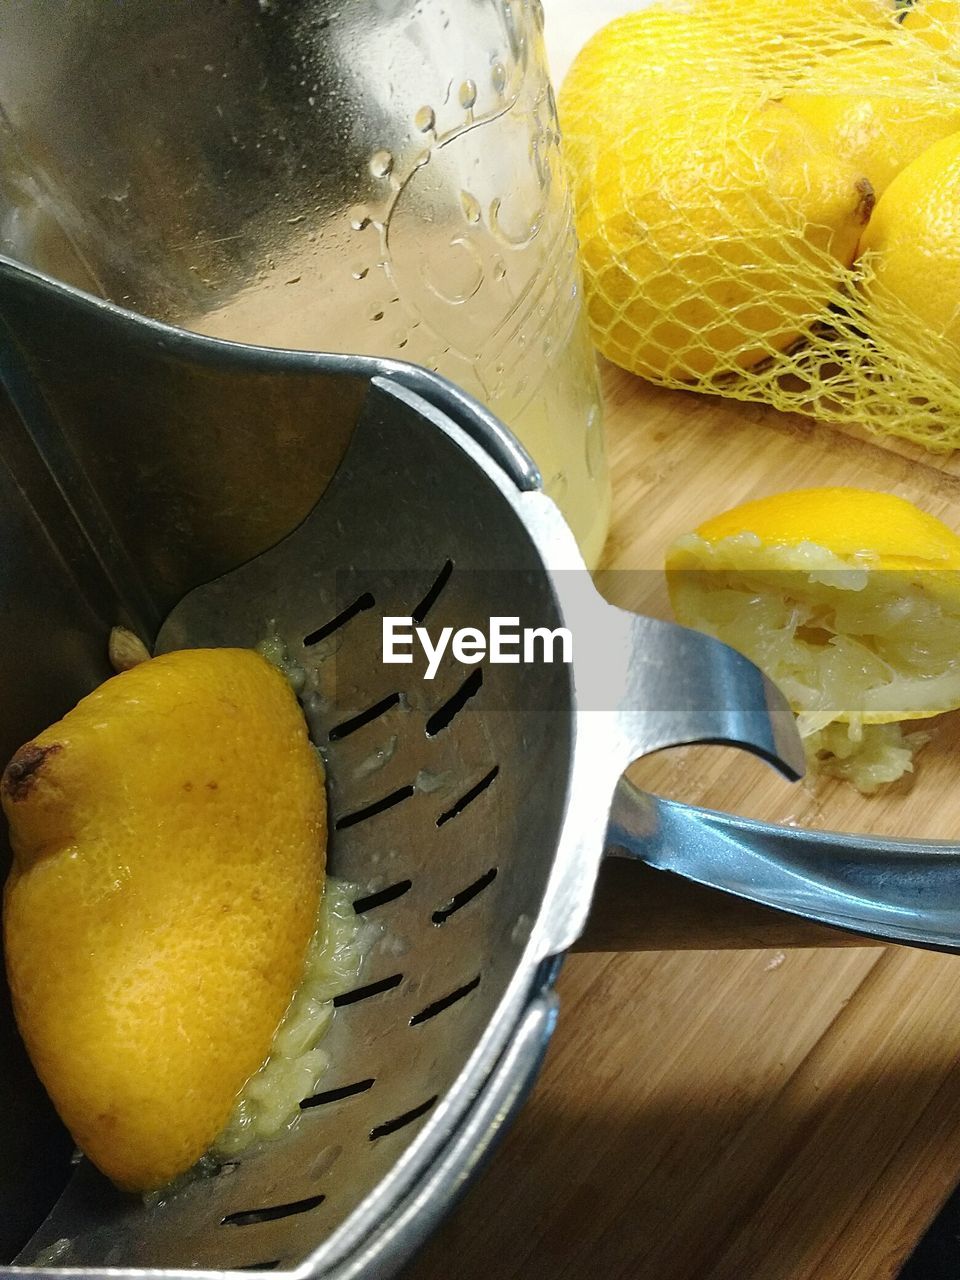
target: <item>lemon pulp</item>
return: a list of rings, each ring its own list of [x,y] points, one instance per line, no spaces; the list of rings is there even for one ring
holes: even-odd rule
[[[333,1020],[333,997],[348,988],[358,975],[372,938],[371,926],[362,924],[352,907],[359,888],[328,876],[318,912],[317,926],[308,948],[304,976],[275,1035],[268,1059],[241,1089],[227,1125],[211,1149],[214,1156],[232,1156],[261,1140],[275,1136],[295,1126],[300,1113],[300,1104],[313,1093],[331,1061],[320,1045]]]
[[[919,572],[855,568],[816,544],[804,544],[779,557],[779,568],[767,556],[750,554],[764,549],[755,534],[740,534],[712,545],[692,534],[675,544],[671,572],[671,599],[678,618],[686,624],[719,637],[754,661],[779,685],[798,714],[800,731],[809,734],[834,721],[871,724],[933,716],[960,704],[960,600],[931,591]]]

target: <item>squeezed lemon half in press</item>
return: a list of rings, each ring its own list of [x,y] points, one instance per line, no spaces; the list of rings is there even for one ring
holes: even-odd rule
[[[296,989],[319,957],[310,954],[324,878],[326,817],[323,770],[288,680],[258,653],[239,649],[182,650],[143,662],[103,683],[64,717],[19,750],[5,770],[0,788],[15,858],[3,898],[6,960],[17,1021],[35,1068],[77,1144],[119,1187],[140,1191],[156,1188],[191,1167],[225,1128],[242,1088],[267,1059]],[[310,1010],[297,1010],[287,1027],[295,1060],[316,1024]],[[253,1117],[262,1132],[270,1117]]]

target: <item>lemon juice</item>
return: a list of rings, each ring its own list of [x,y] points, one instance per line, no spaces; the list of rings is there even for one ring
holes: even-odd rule
[[[407,226],[392,239],[382,227],[379,233],[393,248],[385,258],[375,225],[356,211],[348,218],[333,220],[322,235],[295,244],[224,305],[191,321],[190,327],[211,336],[264,345],[391,357],[419,364],[440,373],[477,398],[517,435],[539,466],[545,490],[564,514],[590,568],[599,560],[610,522],[610,485],[604,449],[601,400],[595,356],[588,330],[573,235],[565,202],[549,235],[542,224],[513,256],[503,245],[474,228],[478,259],[464,262],[455,224]],[[332,250],[359,241],[357,258]],[[444,278],[444,263],[451,263],[451,277]]]

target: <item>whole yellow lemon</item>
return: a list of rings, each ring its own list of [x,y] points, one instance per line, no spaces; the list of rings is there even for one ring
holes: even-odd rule
[[[302,974],[324,875],[326,820],[323,775],[295,697],[281,673],[247,649],[184,650],[149,660],[109,680],[15,754],[0,783],[15,858],[3,898],[6,962],[18,1025],[38,1074],[79,1147],[121,1188],[154,1189],[191,1166],[222,1130],[239,1089],[260,1066]]]
[[[903,24],[904,29],[915,33],[940,52],[950,53],[955,51],[957,38],[960,34],[960,0],[918,0],[904,13]]]
[[[864,287],[872,334],[895,351],[916,339],[929,361],[955,380],[960,377],[960,131],[933,144],[896,177],[877,204],[876,210],[862,237],[860,247],[866,278]]]
[[[960,106],[949,108],[934,98],[927,102],[912,95],[906,79],[911,73],[911,51],[924,48],[916,39],[892,30],[889,39],[875,46],[838,51],[820,65],[802,92],[787,96],[783,101],[814,127],[829,150],[865,173],[879,196],[902,169],[935,142],[960,129]],[[817,80],[826,84],[826,91],[817,93]],[[838,91],[838,86],[849,86],[849,91]]]
[[[634,111],[658,95],[677,93],[680,86],[726,81],[732,76],[750,75],[740,49],[741,41],[734,28],[713,23],[698,10],[692,12],[655,5],[617,18],[601,29],[581,48],[561,88],[558,103],[562,126],[564,151],[574,182],[598,147],[616,138]]]
[[[810,0],[698,0],[697,10],[734,23],[743,30],[744,38],[765,58],[775,57],[784,67],[794,69],[831,50],[849,46],[852,42],[869,40],[872,33],[879,37],[896,20],[895,0],[835,0],[829,5],[810,4]]]
[[[602,354],[626,369],[654,379],[679,382],[746,369],[790,346],[826,313],[841,269],[852,262],[861,230],[873,207],[873,189],[859,171],[827,150],[810,127],[786,107],[703,85],[696,95],[652,94],[624,99],[619,128],[593,134],[585,114],[577,62],[560,92],[561,123],[578,141],[568,155],[587,306],[594,341]]]

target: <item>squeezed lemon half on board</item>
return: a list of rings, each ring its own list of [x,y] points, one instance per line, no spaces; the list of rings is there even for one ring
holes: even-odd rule
[[[903,499],[886,493],[840,487],[793,491],[750,502],[719,515],[678,540],[667,553],[666,568],[671,602],[678,621],[729,643],[763,669],[789,698],[813,764],[848,777],[865,791],[898,776],[909,767],[912,753],[896,722],[929,717],[960,706],[960,538],[938,520]]]
[[[105,682],[60,720],[19,750],[5,770],[0,788],[15,857],[3,897],[6,962],[18,1025],[38,1074],[79,1147],[121,1188],[140,1191],[159,1187],[194,1164],[223,1130],[241,1088],[263,1063],[303,973],[323,883],[326,840],[325,780],[294,693],[281,673],[253,650],[183,650],[143,662]]]

